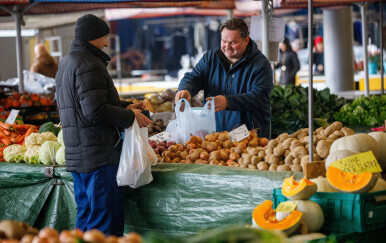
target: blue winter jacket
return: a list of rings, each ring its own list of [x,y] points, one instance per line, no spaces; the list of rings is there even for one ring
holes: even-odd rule
[[[216,131],[230,131],[234,128],[244,124],[250,129],[259,128],[258,135],[269,138],[270,132],[271,109],[270,108],[270,93],[273,87],[273,74],[272,69],[268,60],[261,52],[254,41],[250,40],[244,56],[234,64],[231,68],[220,48],[206,52],[202,58],[192,71],[185,74],[179,85],[178,90],[188,90],[192,96],[196,95],[200,90],[204,90],[204,98],[220,95],[224,95],[228,101],[228,109],[222,111],[216,112]]]

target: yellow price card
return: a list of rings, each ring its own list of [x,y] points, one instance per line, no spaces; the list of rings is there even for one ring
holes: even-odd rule
[[[296,209],[297,205],[298,202],[296,201],[284,201],[286,202],[281,202],[278,206],[274,211],[278,212],[289,213],[290,213]]]
[[[366,152],[350,156],[343,159],[338,160],[330,164],[332,166],[346,172],[357,174],[360,174],[365,172],[374,173],[382,172],[382,170],[380,166],[372,152],[373,151],[368,151]]]

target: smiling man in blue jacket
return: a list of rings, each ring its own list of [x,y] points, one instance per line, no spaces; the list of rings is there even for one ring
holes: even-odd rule
[[[269,138],[270,132],[271,109],[270,106],[270,93],[273,87],[273,72],[268,60],[261,52],[258,48],[255,42],[251,40],[248,34],[248,27],[242,19],[237,18],[227,19],[227,21],[219,27],[221,34],[221,47],[210,51],[206,52],[202,58],[192,71],[185,74],[179,85],[175,101],[176,102],[182,98],[189,100],[201,90],[204,90],[204,95],[207,100],[211,97],[215,98],[216,121],[216,127],[217,131],[230,131],[234,128],[244,124],[246,125],[248,129],[259,128],[258,132],[259,136]]]

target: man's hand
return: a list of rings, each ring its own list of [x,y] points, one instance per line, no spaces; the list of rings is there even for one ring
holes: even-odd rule
[[[137,121],[139,126],[142,127],[146,127],[148,125],[153,123],[153,121],[148,118],[143,114],[141,113],[142,111],[138,109],[134,109],[133,111],[135,115],[135,117]]]
[[[322,64],[320,64],[317,66],[317,70],[320,72],[323,72],[324,70],[324,68]]]
[[[177,92],[175,98],[175,104],[181,99],[183,98],[187,100],[188,101],[192,100],[191,99],[191,95],[189,91],[187,90],[181,90]]]
[[[215,112],[216,112],[227,109],[228,107],[228,102],[225,96],[219,95],[214,97],[213,98],[214,98],[215,106]],[[205,100],[210,101],[212,100],[212,97],[205,98],[207,99]]]
[[[145,108],[145,103],[143,101],[133,104],[131,104],[126,107],[128,109],[134,110],[135,109],[144,110]]]

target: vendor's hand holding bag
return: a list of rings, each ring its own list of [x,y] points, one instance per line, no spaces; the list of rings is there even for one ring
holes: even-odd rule
[[[117,174],[116,178],[117,180],[118,186],[129,186],[133,188],[136,188],[146,184],[150,183],[153,179],[151,172],[151,165],[156,164],[157,160],[157,156],[151,147],[148,142],[147,132],[147,128],[140,128],[136,120],[135,120],[131,127],[125,129],[124,140],[123,142],[121,155]]]

